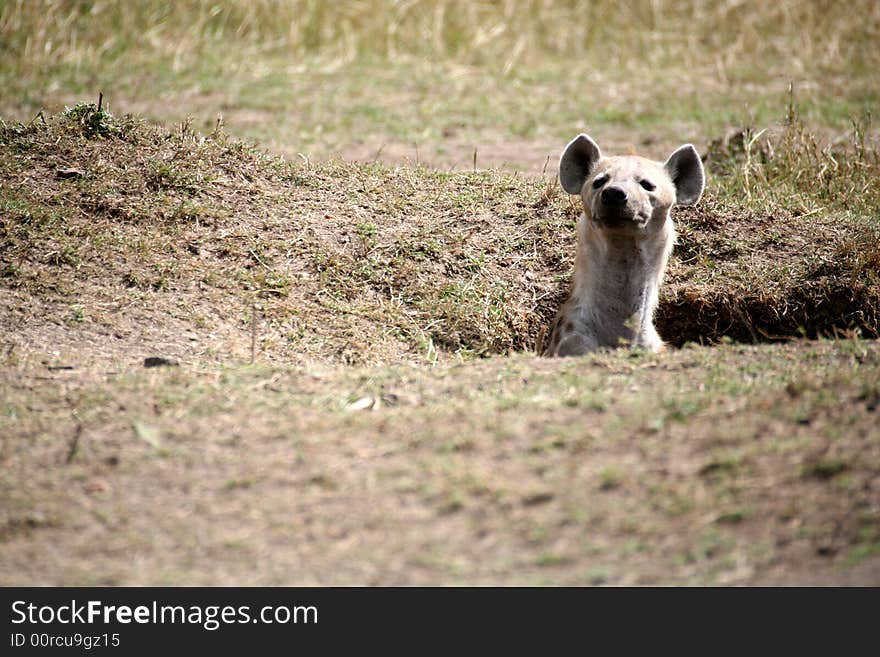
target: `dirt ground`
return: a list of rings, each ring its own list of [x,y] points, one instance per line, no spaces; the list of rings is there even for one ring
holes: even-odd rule
[[[835,208],[818,213],[796,201],[736,204],[715,187],[696,210],[677,212],[680,238],[658,315],[658,328],[674,347],[662,357],[624,351],[560,360],[538,359],[528,351],[567,289],[576,206],[549,180],[496,171],[450,171],[344,162],[287,162],[230,139],[107,117],[81,107],[76,114],[2,129],[0,319],[0,584],[437,585],[880,584],[880,349],[875,339],[878,303],[875,227]]]
[[[14,349],[3,364],[2,521],[3,584],[413,585],[420,584],[792,584],[877,585],[880,581],[877,528],[880,481],[880,444],[877,427],[880,356],[876,343],[841,342],[687,348],[661,357],[612,354],[572,360],[542,360],[529,355],[497,357],[477,362],[361,369],[352,367],[207,364],[146,368],[133,356],[79,364],[91,356],[87,343],[78,346],[79,363],[63,357],[43,366],[36,354]]]

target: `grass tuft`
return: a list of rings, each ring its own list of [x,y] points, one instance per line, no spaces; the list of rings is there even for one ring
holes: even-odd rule
[[[107,138],[122,135],[122,128],[117,124],[113,115],[91,103],[78,103],[74,107],[66,108],[62,116],[81,127],[82,134],[88,138]]]

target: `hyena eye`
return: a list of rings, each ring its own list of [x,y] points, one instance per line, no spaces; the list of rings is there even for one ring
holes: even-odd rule
[[[607,176],[600,176],[593,181],[592,186],[593,189],[597,189],[603,186],[607,182],[608,178]]]
[[[641,179],[640,184],[645,190],[649,191],[653,191],[657,188],[654,184],[647,180],[642,180]]]

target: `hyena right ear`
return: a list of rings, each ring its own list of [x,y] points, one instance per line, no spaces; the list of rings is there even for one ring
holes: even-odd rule
[[[693,145],[686,144],[675,151],[668,159],[664,165],[671,178],[676,189],[676,204],[693,205],[698,201],[702,194],[705,184],[705,174],[701,158]]]
[[[562,187],[568,194],[580,194],[583,186],[593,168],[601,157],[601,151],[595,142],[586,134],[578,134],[566,147],[561,157],[559,167],[559,179]]]

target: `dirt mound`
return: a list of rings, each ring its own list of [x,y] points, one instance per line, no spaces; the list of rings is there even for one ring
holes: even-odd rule
[[[459,173],[336,162],[317,164],[285,161],[222,134],[198,135],[185,125],[170,131],[129,117],[118,119],[90,105],[80,105],[47,121],[0,126],[0,297],[7,311],[0,320],[5,335],[57,357],[131,354],[132,360],[157,352],[177,358],[247,359],[253,355],[289,361],[332,360],[352,363],[435,358],[444,351],[479,355],[531,349],[539,328],[548,322],[566,293],[574,252],[573,227],[579,208],[553,183],[491,171]],[[721,340],[757,341],[856,329],[871,337],[878,336],[880,254],[876,227],[847,222],[845,214],[776,205],[769,211],[754,211],[714,196],[711,189],[698,208],[675,211],[680,237],[662,293],[657,324],[661,336],[675,344]]]

